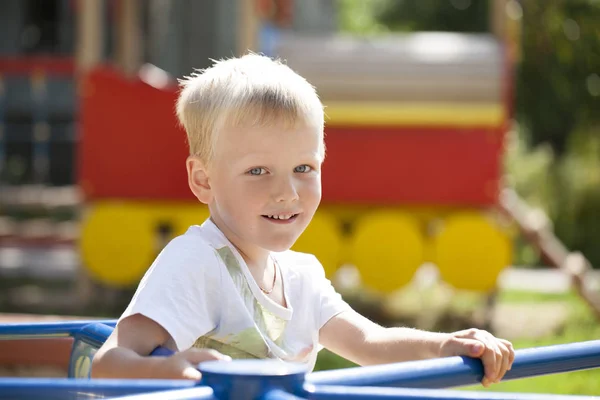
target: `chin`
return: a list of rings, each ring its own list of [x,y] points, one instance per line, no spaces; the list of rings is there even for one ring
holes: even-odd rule
[[[273,252],[279,253],[280,252],[284,252],[290,249],[291,247],[291,245],[271,245],[273,246],[269,246],[268,249],[269,250]]]
[[[273,252],[283,252],[288,250],[292,247],[295,242],[295,240],[291,241],[278,241],[269,243],[265,248]]]

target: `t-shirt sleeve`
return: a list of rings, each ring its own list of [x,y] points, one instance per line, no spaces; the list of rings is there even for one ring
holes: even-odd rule
[[[184,350],[192,346],[195,340],[215,327],[219,317],[219,310],[217,306],[221,281],[218,259],[213,249],[199,238],[191,236],[179,236],[171,241],[160,253],[142,279],[129,305],[119,320],[138,313],[157,322],[170,334],[179,350]]]
[[[316,315],[318,315],[317,328],[319,329],[329,321],[334,316],[346,310],[350,309],[350,307],[343,299],[341,295],[337,292],[329,279],[325,275],[323,267],[316,257],[314,257],[314,265],[312,269],[314,276],[312,277],[316,289],[317,307]]]

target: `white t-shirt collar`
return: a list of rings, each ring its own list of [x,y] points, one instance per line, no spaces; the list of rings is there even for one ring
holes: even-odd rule
[[[236,258],[252,292],[255,297],[263,307],[275,315],[285,320],[290,320],[293,313],[293,306],[290,302],[288,293],[289,283],[288,274],[284,264],[281,263],[281,257],[278,257],[278,253],[270,252],[271,257],[275,260],[275,264],[278,269],[278,276],[282,278],[283,284],[284,296],[287,307],[283,307],[274,301],[260,290],[245,261],[237,249],[227,238],[214,222],[209,217],[201,226],[202,230],[211,235],[215,239],[213,243],[229,247]]]

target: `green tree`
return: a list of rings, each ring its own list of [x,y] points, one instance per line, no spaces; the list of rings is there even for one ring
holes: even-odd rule
[[[376,19],[391,30],[398,31],[437,31],[460,32],[483,32],[488,31],[488,2],[479,0],[448,0],[444,1],[436,0],[392,0],[387,2],[377,10]]]
[[[564,154],[570,133],[579,126],[597,126],[600,121],[600,0],[528,0],[522,2],[522,59],[517,70],[516,112],[520,123],[530,134],[532,146],[546,141],[559,156]],[[373,33],[391,31],[431,31],[482,32],[489,31],[489,1],[483,0],[340,0],[341,30],[356,33]]]
[[[530,133],[533,145],[544,142],[550,143],[558,156],[563,155],[567,147],[569,134],[579,127],[588,127],[596,125],[600,122],[600,44],[600,2],[592,0],[564,0],[554,1],[530,0],[525,3],[522,25],[522,60],[519,67],[517,82],[517,111],[520,122],[525,125]]]

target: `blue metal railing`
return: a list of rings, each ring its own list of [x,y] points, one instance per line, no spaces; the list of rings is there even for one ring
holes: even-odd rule
[[[116,320],[111,319],[109,320],[94,320],[74,321],[52,322],[28,323],[16,323],[0,324],[0,340],[7,340],[16,337],[21,339],[34,338],[63,337],[73,337],[81,332],[83,328],[91,324],[100,324],[112,328],[116,325]],[[108,336],[102,336],[104,341]],[[108,330],[103,332],[106,333],[110,334]]]
[[[439,359],[400,363],[395,364],[316,372],[310,375],[308,382],[317,385],[386,386],[391,386],[419,388],[448,388],[480,383],[483,376],[483,367],[480,360],[466,357],[451,357]],[[600,367],[600,340],[519,350],[515,351],[515,359],[511,370],[504,376],[503,380],[508,380],[581,370]]]
[[[74,339],[69,359],[68,372],[68,377],[81,378],[85,378],[90,376],[91,370],[91,362],[97,350],[106,340],[113,330],[115,325],[115,320],[109,320],[101,321],[93,320],[88,321],[59,322],[41,323],[24,323],[4,324],[0,325],[0,340],[23,339],[33,339],[71,337]]]
[[[438,399],[510,399],[514,400],[551,399],[587,399],[593,397],[552,395],[461,391],[439,389],[479,383],[484,373],[480,360],[463,357],[448,358],[328,371],[306,374],[303,365],[291,364],[270,360],[237,360],[230,363],[208,362],[198,365],[204,377],[201,382],[170,380],[107,380],[67,379],[0,378],[0,399],[48,398],[52,399],[106,397],[124,396],[131,399],[258,399]],[[505,379],[514,379],[600,367],[600,340],[535,348],[516,351],[515,360]],[[75,343],[86,345],[86,351],[78,353],[74,343],[71,365],[77,365],[82,356],[89,364],[95,351],[112,332],[115,320],[101,321],[78,321],[74,322],[0,325],[0,340],[8,338],[30,338],[67,335],[75,338]],[[83,376],[74,367],[71,376]]]
[[[318,400],[332,400],[336,399],[361,400],[386,399],[401,399],[412,400],[416,399],[425,400],[535,400],[584,400],[598,399],[598,397],[539,394],[506,393],[478,391],[469,392],[465,391],[430,389],[394,388],[372,387],[321,386],[317,386],[304,398]],[[281,399],[285,399],[285,397],[274,397]],[[274,398],[265,396],[264,398]]]
[[[79,379],[67,378],[63,379],[49,378],[0,378],[0,400],[14,400],[37,399],[53,400],[76,399],[109,398],[128,395],[164,391],[173,391],[194,387],[194,382],[170,380],[102,380]]]

